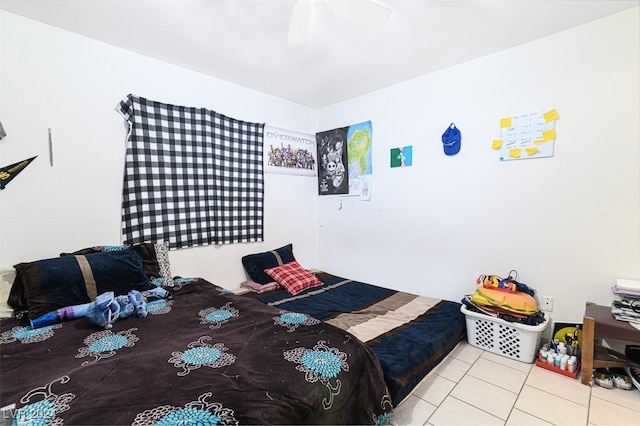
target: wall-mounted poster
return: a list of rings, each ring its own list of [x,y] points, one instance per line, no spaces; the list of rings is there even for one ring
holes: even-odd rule
[[[371,121],[349,125],[347,132],[347,156],[348,160],[349,196],[358,196],[362,200],[370,200],[372,191],[372,126]]]
[[[316,176],[317,172],[317,160],[316,137],[312,134],[308,134],[274,127],[265,124],[264,133],[264,141],[265,171],[268,173],[274,173],[291,174],[309,176]]]
[[[349,194],[349,180],[346,172],[347,156],[347,137],[348,127],[344,127],[317,133],[316,138],[318,162],[318,191],[319,195]]]

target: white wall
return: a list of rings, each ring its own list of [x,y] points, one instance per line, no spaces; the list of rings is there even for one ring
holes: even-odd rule
[[[319,129],[324,130],[372,119],[374,186],[372,201],[367,202],[336,196],[323,196],[320,201],[320,267],[336,274],[394,288],[456,300],[474,291],[476,278],[481,274],[506,275],[515,268],[521,281],[556,299],[553,320],[581,321],[585,301],[611,304],[611,285],[617,277],[640,279],[640,165],[639,8],[634,9],[564,32],[335,105],[320,110]],[[490,143],[499,136],[499,118],[552,109],[559,111],[554,158],[500,162]],[[455,122],[462,131],[462,150],[457,156],[444,156],[440,136],[451,122]],[[413,144],[413,167],[390,169],[390,148]]]
[[[128,92],[171,104],[206,107],[241,120],[260,122],[303,132],[314,132],[318,111],[161,62],[5,12],[0,10],[0,119],[8,135],[0,143],[0,165],[4,166],[37,155],[37,159],[0,193],[0,267],[55,256],[60,253],[94,245],[120,243],[120,211],[126,132],[125,122],[114,108]],[[239,258],[244,254],[273,249],[292,241],[296,255],[303,264],[316,265],[318,249],[316,228],[308,224],[317,222],[316,179],[266,174],[265,179],[265,242],[185,249],[170,252],[173,273],[185,276],[202,276],[219,285],[235,288],[246,277]],[[54,166],[50,168],[48,150],[48,127],[53,130]]]
[[[168,103],[207,107],[238,119],[267,123],[294,130],[314,132],[372,119],[374,128],[374,195],[369,203],[336,196],[318,197],[315,179],[281,175],[266,175],[265,243],[177,250],[170,253],[174,274],[201,276],[221,285],[236,287],[244,275],[239,259],[243,254],[275,248],[291,241],[302,265],[399,289],[457,300],[473,290],[476,277],[483,273],[505,274],[516,268],[522,281],[555,298],[554,320],[580,321],[585,300],[609,304],[611,283],[617,276],[640,279],[640,112],[638,7],[602,20],[317,111],[148,58],[0,11],[0,119],[9,135],[0,142],[0,166],[36,155],[40,156],[0,194],[0,266],[54,256],[61,252],[97,244],[120,243],[120,207],[124,153],[125,124],[113,107],[129,92]],[[553,108],[560,112],[554,158],[500,163],[489,145],[499,134],[499,118]],[[453,120],[463,132],[463,149],[456,157],[444,157],[439,136]],[[414,145],[414,167],[389,169],[389,149],[406,145]],[[53,128],[54,168],[48,165],[47,128]]]

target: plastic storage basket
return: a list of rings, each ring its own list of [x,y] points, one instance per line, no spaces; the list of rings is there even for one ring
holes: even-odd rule
[[[545,313],[545,321],[541,324],[534,326],[509,322],[483,314],[467,310],[465,305],[461,305],[461,312],[465,315],[468,343],[484,350],[526,363],[533,363],[535,359],[542,333],[547,327],[549,320]]]

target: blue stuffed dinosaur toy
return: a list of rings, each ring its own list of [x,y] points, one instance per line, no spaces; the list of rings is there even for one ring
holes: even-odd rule
[[[115,296],[114,292],[106,292],[97,296],[95,300],[88,305],[85,317],[91,322],[106,329],[110,329],[116,320],[134,315],[138,317],[146,317],[147,313],[146,302],[141,293],[135,290],[130,290],[127,295]]]

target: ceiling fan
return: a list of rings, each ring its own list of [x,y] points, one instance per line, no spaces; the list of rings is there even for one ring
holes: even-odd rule
[[[292,13],[288,35],[287,43],[290,45],[298,45],[305,42],[309,32],[312,10],[316,3],[322,4],[331,11],[369,24],[380,25],[387,21],[391,13],[391,10],[371,0],[297,0]]]

